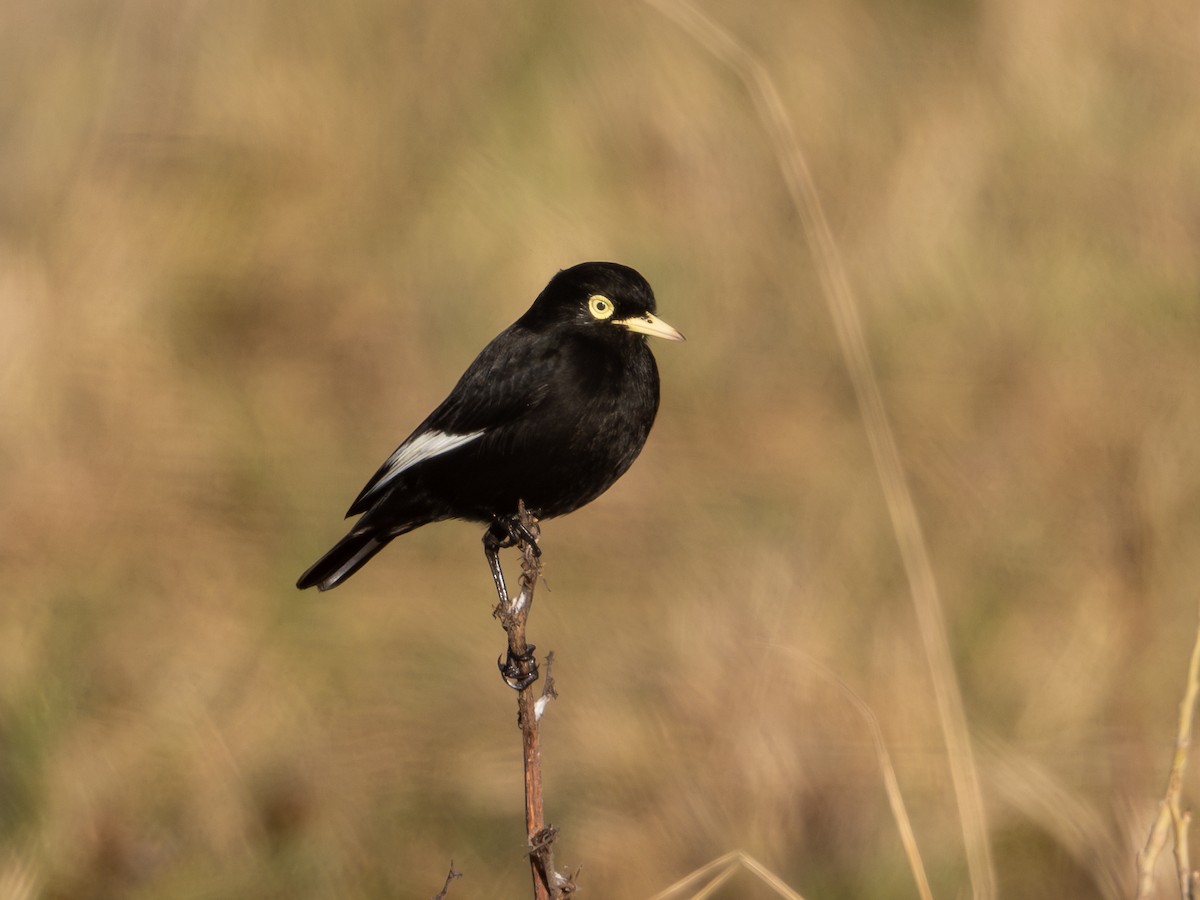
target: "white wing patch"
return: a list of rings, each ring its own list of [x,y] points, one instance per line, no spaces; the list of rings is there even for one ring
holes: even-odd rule
[[[365,500],[382,492],[399,474],[423,461],[448,452],[464,445],[480,437],[485,433],[486,429],[464,434],[454,434],[437,431],[428,431],[414,436],[397,448],[384,464],[385,471],[374,486],[363,498]]]

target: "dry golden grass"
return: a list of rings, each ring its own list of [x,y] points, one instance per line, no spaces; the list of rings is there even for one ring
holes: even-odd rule
[[[72,0],[0,10],[0,497],[0,891],[15,897],[432,896],[455,860],[451,897],[523,896],[519,751],[512,698],[493,668],[501,644],[476,527],[447,523],[408,536],[334,595],[297,594],[294,578],[338,533],[337,515],[375,465],[443,395],[480,345],[519,314],[554,269],[588,258],[616,258],[644,271],[688,345],[658,348],[665,399],[644,457],[601,502],[544,529],[548,586],[532,616],[530,638],[556,652],[560,694],[543,728],[549,819],[564,829],[557,855],[593,897],[647,897],[737,847],[806,897],[915,897],[869,730],[852,704],[802,658],[832,669],[876,714],[936,898],[967,889],[961,831],[931,684],[888,516],[816,273],[759,118],[736,80],[648,4],[126,3]],[[1200,28],[1183,2],[770,3],[704,5],[767,64],[799,135],[843,255],[930,550],[976,751],[1001,897],[1127,897],[1169,762],[1200,583]],[[715,896],[774,896],[737,879]]]

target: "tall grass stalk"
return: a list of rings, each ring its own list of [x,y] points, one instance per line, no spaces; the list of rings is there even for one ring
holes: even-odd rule
[[[926,544],[873,369],[855,299],[807,162],[775,84],[762,61],[725,29],[685,0],[646,0],[652,6],[684,28],[702,46],[735,72],[749,93],[779,163],[792,201],[800,215],[861,413],[905,569],[932,680],[957,803],[974,897],[989,900],[996,895],[996,880],[980,783],[937,585]]]

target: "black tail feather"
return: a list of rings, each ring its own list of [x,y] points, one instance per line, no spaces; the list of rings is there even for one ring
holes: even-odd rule
[[[393,538],[395,534],[382,534],[372,531],[357,532],[353,531],[344,537],[306,571],[298,580],[297,587],[303,589],[315,586],[321,591],[331,590],[355,573]]]

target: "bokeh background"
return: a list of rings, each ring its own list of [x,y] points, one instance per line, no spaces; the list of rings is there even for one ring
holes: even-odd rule
[[[665,384],[659,422],[638,464],[605,498],[544,530],[548,586],[535,605],[530,638],[556,655],[560,698],[543,725],[549,819],[563,829],[557,855],[592,897],[647,897],[707,860],[742,847],[807,897],[914,897],[868,729],[828,670],[873,708],[893,758],[936,897],[963,897],[970,889],[931,681],[881,490],[811,258],[760,120],[738,80],[655,8],[641,3],[141,0],[17,0],[0,12],[0,891],[18,898],[429,897],[455,862],[454,898],[526,896],[516,702],[494,669],[503,642],[476,526],[448,522],[405,537],[335,594],[296,593],[296,575],[342,533],[341,513],[375,467],[446,392],[483,343],[518,316],[555,270],[585,259],[616,259],[641,269],[688,344],[655,346]],[[1200,593],[1200,19],[1184,0],[988,0],[700,3],[762,58],[785,100],[840,243],[932,556],[977,754],[1001,894],[1013,897],[1130,897],[1135,860],[1164,785]],[[766,896],[746,877],[720,896]]]

